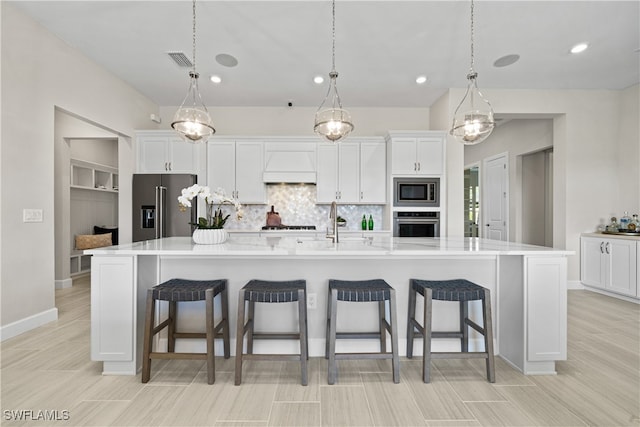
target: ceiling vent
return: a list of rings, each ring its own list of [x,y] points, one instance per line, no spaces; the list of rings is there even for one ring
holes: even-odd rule
[[[178,66],[186,68],[190,68],[193,67],[193,64],[189,58],[182,52],[166,52],[169,56]]]

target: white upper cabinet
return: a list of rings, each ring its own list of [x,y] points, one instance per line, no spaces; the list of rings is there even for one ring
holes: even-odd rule
[[[389,138],[391,146],[391,173],[394,175],[412,175],[435,176],[444,174],[444,148],[445,136],[443,132],[418,132],[414,135],[403,133],[390,133]]]
[[[177,173],[200,174],[204,163],[204,158],[205,148],[204,144],[194,144],[188,143],[180,138],[173,131],[146,131],[137,133],[137,158],[138,162],[137,173]]]
[[[213,190],[220,187],[224,189],[227,194],[237,199],[244,204],[266,204],[266,188],[263,180],[264,156],[264,145],[262,141],[225,141],[213,139],[208,142],[207,153],[207,185]]]
[[[360,144],[360,201],[364,203],[378,204],[382,204],[386,203],[386,184],[387,180],[386,173],[386,144],[382,141],[378,142],[364,142]]]
[[[342,203],[359,203],[384,204],[386,192],[386,150],[384,141],[366,142],[359,142],[352,140],[335,145],[324,143],[318,143],[317,190],[317,203],[328,203],[335,201]]]

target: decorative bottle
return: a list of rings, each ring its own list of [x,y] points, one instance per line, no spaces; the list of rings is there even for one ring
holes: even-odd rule
[[[366,215],[363,215],[361,224],[361,228],[362,230],[366,230],[367,228],[367,224]]]
[[[621,219],[620,217],[619,228],[622,231],[627,231],[631,219],[628,214],[625,210],[624,215]]]
[[[368,224],[368,228],[369,230],[373,230],[374,228],[374,222],[371,214],[369,217]]]
[[[618,232],[618,228],[619,226],[617,222],[617,218],[612,216],[610,224],[607,227],[607,231],[610,232]]]
[[[634,232],[640,232],[640,222],[638,218],[638,214],[634,214],[633,213],[631,222],[629,223],[628,230]]]

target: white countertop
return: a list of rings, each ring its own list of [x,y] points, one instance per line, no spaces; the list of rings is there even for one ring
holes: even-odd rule
[[[561,256],[574,255],[573,251],[502,241],[474,238],[429,238],[357,237],[343,236],[338,244],[333,244],[330,239],[303,236],[293,237],[254,237],[231,234],[227,242],[216,245],[198,245],[193,243],[191,237],[174,237],[86,250],[84,254],[99,255],[143,255],[188,256],[241,257],[310,258],[407,258],[458,256],[535,255],[548,255]]]
[[[582,236],[586,237],[607,238],[629,240],[640,241],[640,235],[633,235],[617,234],[613,234],[598,232],[593,232],[589,233],[583,233]]]

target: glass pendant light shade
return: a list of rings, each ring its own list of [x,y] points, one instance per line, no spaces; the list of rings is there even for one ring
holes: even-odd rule
[[[350,114],[342,106],[336,83],[338,74],[335,68],[335,0],[332,0],[332,69],[329,75],[330,79],[328,91],[323,101],[315,114],[314,132],[321,136],[325,140],[329,142],[336,143],[342,141],[353,131],[354,127]],[[325,104],[331,97],[330,107],[325,108]]]
[[[198,88],[198,73],[191,71],[189,74],[191,79],[188,93],[179,109],[176,112],[171,126],[185,141],[195,143],[206,142],[209,137],[215,133],[208,110],[202,101]]]
[[[339,142],[347,137],[354,128],[350,114],[342,108],[336,84],[338,73],[333,70],[330,74],[330,86],[325,99],[316,113],[315,118],[314,132],[315,132],[329,142]],[[323,109],[325,103],[330,96],[332,97],[331,107]]]
[[[495,121],[493,115],[493,110],[489,102],[483,96],[477,87],[476,83],[477,73],[470,73],[467,77],[469,81],[465,95],[455,111],[451,130],[450,134],[464,144],[469,145],[477,144],[485,140],[492,132],[495,126]]]
[[[471,0],[471,8],[470,33],[471,61],[470,70],[467,76],[469,82],[464,96],[454,113],[454,116],[450,134],[465,145],[470,145],[477,144],[485,140],[492,132],[495,126],[494,113],[490,103],[487,99],[483,97],[477,86],[476,80],[478,75],[474,70],[474,2]]]
[[[202,100],[198,86],[198,81],[199,75],[196,71],[196,0],[192,0],[193,28],[192,46],[193,50],[193,69],[189,72],[190,80],[189,89],[180,107],[176,112],[171,126],[185,141],[193,143],[204,143],[216,132],[211,123],[211,118],[207,109]]]

